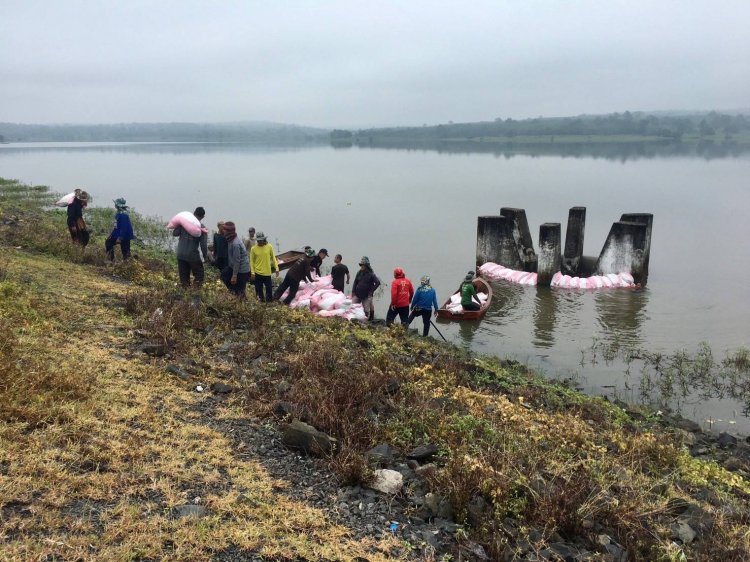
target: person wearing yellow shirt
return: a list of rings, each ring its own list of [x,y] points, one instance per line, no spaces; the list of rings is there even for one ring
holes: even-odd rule
[[[279,277],[279,269],[278,262],[275,256],[272,245],[268,244],[266,235],[262,232],[257,232],[256,237],[257,245],[251,247],[250,252],[251,279],[254,283],[256,294],[258,298],[261,302],[272,302],[272,279],[271,274],[273,269],[277,278]],[[265,289],[265,299],[264,296],[264,287]]]

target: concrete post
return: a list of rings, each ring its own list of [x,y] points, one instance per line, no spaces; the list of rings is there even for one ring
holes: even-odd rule
[[[586,211],[586,207],[573,207],[569,211],[566,234],[562,268],[563,273],[572,276],[580,276],[581,264],[583,253],[584,238]]]
[[[643,213],[630,213],[621,215],[620,221],[640,223],[646,225],[646,238],[644,246],[643,262],[641,276],[641,281],[636,281],[644,285],[646,284],[649,270],[650,248],[653,219],[653,214]]]
[[[477,268],[487,262],[495,262],[513,269],[521,269],[523,265],[519,258],[519,254],[513,235],[513,221],[503,216],[479,216],[477,224],[477,245],[476,252]]]
[[[538,286],[549,286],[553,275],[560,270],[561,260],[561,223],[545,223],[540,226],[538,266],[538,278],[537,282]]]
[[[533,242],[529,228],[526,214],[524,209],[504,207],[500,209],[500,214],[510,219],[513,225],[513,236],[520,261],[523,265],[519,269],[531,272],[536,271],[537,265],[537,257],[533,247]]]
[[[619,221],[613,224],[599,257],[596,268],[596,274],[602,274],[630,272],[637,283],[645,283],[645,279],[643,269],[646,243],[647,239],[647,225],[642,223]]]

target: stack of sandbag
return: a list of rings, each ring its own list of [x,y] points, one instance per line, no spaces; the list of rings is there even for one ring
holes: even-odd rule
[[[350,320],[358,320],[363,321],[367,319],[361,304],[354,304],[350,297],[332,287],[332,279],[329,275],[316,278],[311,282],[301,282],[297,293],[290,304],[290,308],[307,309],[319,316],[324,317],[336,316]],[[282,299],[289,293],[285,292]]]
[[[188,211],[183,211],[174,216],[167,224],[167,229],[173,229],[180,226],[192,236],[199,237],[204,233],[208,232],[206,228],[202,226],[199,220],[194,215],[194,214]]]
[[[487,262],[478,269],[482,277],[492,280],[504,280],[518,284],[534,286],[537,284],[537,273],[514,270],[492,262]]]
[[[454,314],[462,314],[464,310],[461,304],[461,295],[458,293],[451,296],[450,300],[446,307],[448,311]],[[478,293],[477,296],[482,304],[484,304],[489,296],[485,293]]]
[[[599,275],[588,277],[573,277],[557,272],[553,277],[551,283],[552,287],[580,289],[613,288],[630,288],[635,287],[634,277],[629,273]]]
[[[556,272],[551,281],[551,286],[559,288],[587,289],[608,288],[630,288],[635,287],[634,278],[630,273],[609,274],[586,277],[573,277]],[[531,273],[513,270],[492,262],[487,262],[479,268],[479,273],[485,278],[492,280],[503,280],[524,285],[537,285],[537,273]]]

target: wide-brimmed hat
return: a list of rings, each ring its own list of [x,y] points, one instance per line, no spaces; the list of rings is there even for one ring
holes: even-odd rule
[[[260,231],[259,230],[256,234],[256,240],[259,242],[263,241],[267,241],[267,238],[264,232]]]
[[[118,198],[113,201],[116,208],[119,209],[126,209],[129,207],[128,206],[125,199],[123,198]]]
[[[305,255],[308,257],[314,257],[316,253],[311,247],[309,247],[305,249]]]
[[[360,266],[365,265],[369,266],[370,265],[370,261],[368,257],[366,256],[362,256],[361,261],[360,259],[359,264]]]

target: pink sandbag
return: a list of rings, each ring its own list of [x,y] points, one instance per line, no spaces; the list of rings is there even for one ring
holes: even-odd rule
[[[75,198],[75,192],[72,192],[68,194],[59,199],[55,204],[55,206],[60,207],[66,207],[72,203]]]
[[[208,230],[203,227],[198,219],[191,212],[185,211],[179,213],[172,218],[167,225],[167,229],[173,229],[180,226],[192,236],[199,237]]]

